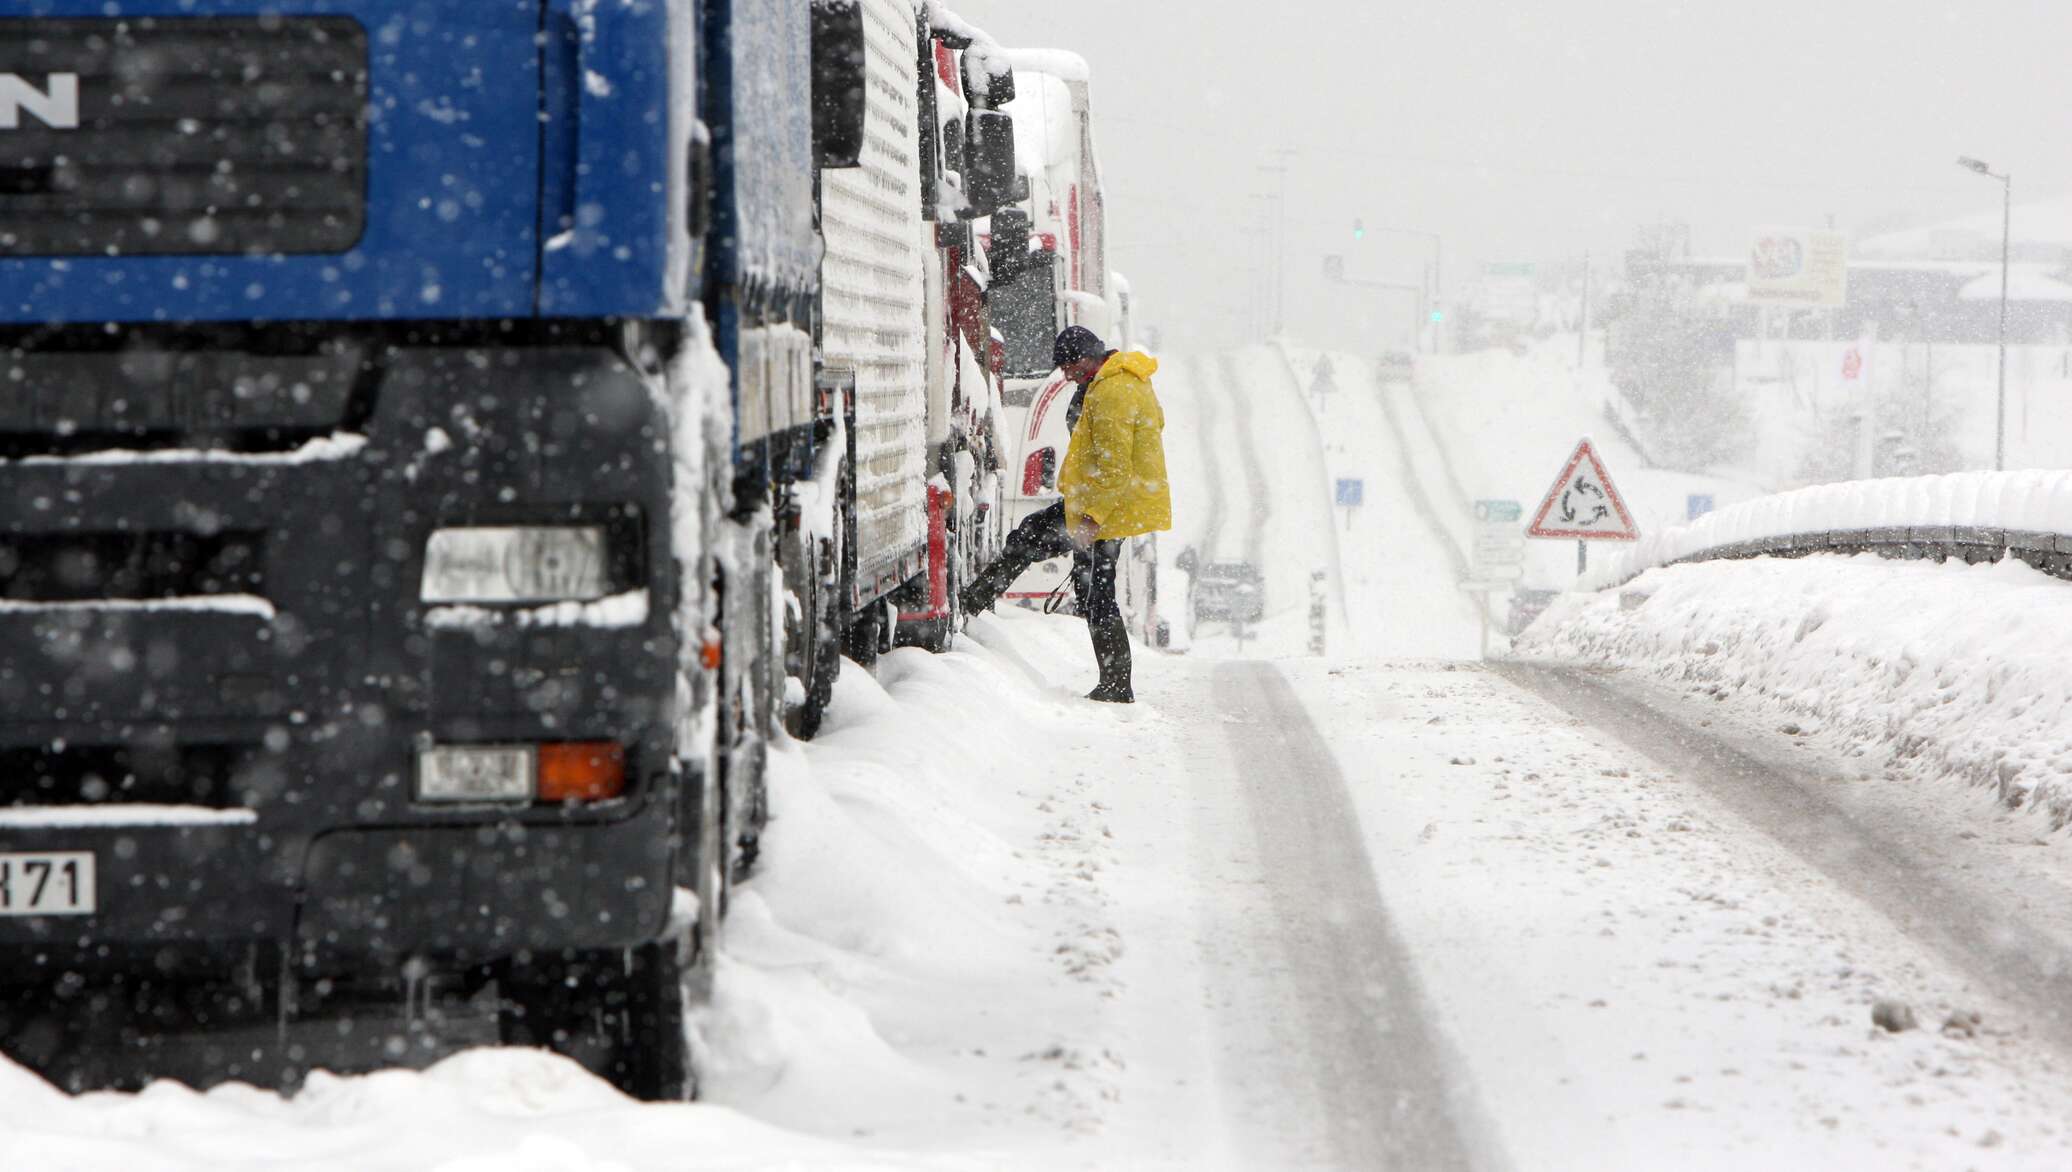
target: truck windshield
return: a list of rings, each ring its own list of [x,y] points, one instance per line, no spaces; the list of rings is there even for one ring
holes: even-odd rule
[[[994,272],[988,302],[992,323],[1004,339],[1006,376],[1010,378],[1041,378],[1053,370],[1052,353],[1057,327],[1057,307],[1052,270],[1048,254],[1040,254],[1008,274]]]

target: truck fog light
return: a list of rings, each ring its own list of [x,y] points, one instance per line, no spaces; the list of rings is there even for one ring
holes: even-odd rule
[[[596,600],[609,593],[606,530],[601,526],[555,526],[551,527],[474,527],[438,529],[428,539],[419,597],[426,603],[516,603]]]
[[[532,746],[444,746],[419,750],[418,758],[416,796],[420,802],[530,802],[535,798],[539,756]]]

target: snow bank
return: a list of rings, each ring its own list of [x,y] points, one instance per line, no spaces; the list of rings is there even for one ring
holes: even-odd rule
[[[71,455],[40,455],[0,461],[0,465],[115,465],[203,463],[210,464],[276,466],[339,461],[355,457],[367,444],[366,436],[338,431],[329,436],[310,439],[291,451],[250,453],[215,449],[114,449]]]
[[[2072,471],[1975,472],[1830,483],[1753,499],[1706,515],[1689,524],[1644,533],[1640,541],[1605,558],[1583,584],[1591,589],[1621,583],[1652,567],[1725,554],[1757,552],[1784,539],[1813,535],[1858,534],[1868,541],[1959,541],[1948,530],[1999,531],[2017,546],[2072,553],[2072,542],[2036,544],[2037,536],[2072,535]]]
[[[1068,943],[1109,924],[1097,889],[1074,878],[1090,866],[1082,838],[1068,839],[1045,796],[1056,784],[1056,747],[1138,714],[1109,712],[1050,680],[1092,676],[1082,623],[1019,612],[980,619],[951,655],[900,649],[883,658],[874,677],[846,664],[820,737],[809,745],[784,740],[772,749],[771,817],[760,874],[735,890],[709,1001],[694,1012],[692,1030],[704,1103],[637,1104],[567,1059],[539,1050],[469,1050],[428,1068],[346,1076],[317,1072],[294,1098],[233,1083],[202,1092],[164,1081],[136,1093],[67,1094],[0,1057],[0,1170],[50,1172],[680,1172],[751,1168],[1047,1168],[1067,1165],[1076,1127],[1106,1104],[1104,1074],[1046,1058],[1118,1047],[1104,986],[1071,973]],[[252,812],[121,806],[103,812],[107,821],[251,821]]]
[[[301,1172],[628,1172],[638,1169],[697,1169],[779,1165],[854,1168],[871,1166],[833,1143],[789,1134],[721,1108],[696,1105],[643,1105],[626,1098],[569,1060],[540,1051],[486,1050],[456,1055],[423,1072],[389,1071],[347,1079],[318,1073],[292,1102],[238,1083],[200,1094],[175,1083],[158,1083],[137,1094],[64,1095],[12,1063],[0,1062],[0,1167],[47,1172],[223,1172],[230,1169],[294,1169]]]
[[[1750,697],[1799,725],[1839,734],[1875,765],[1902,777],[1956,777],[1991,788],[2006,806],[2035,808],[2056,829],[2072,821],[2072,600],[2066,585],[2015,560],[1974,566],[1892,561],[1861,555],[1734,561],[1650,568],[1622,592],[1565,596],[1520,637],[1516,649],[1525,656],[1607,663],[1667,683]],[[2032,498],[1993,494],[1996,508]]]
[[[1091,1026],[1101,1015],[1098,992],[1038,962],[1089,909],[1058,897],[1058,869],[1072,864],[1036,850],[1050,817],[1031,796],[1054,784],[1051,746],[1070,741],[1090,705],[1073,690],[1050,687],[1047,676],[1089,671],[1081,623],[1024,612],[984,617],[950,655],[903,648],[882,658],[874,677],[845,664],[828,717],[814,742],[782,745],[771,757],[772,822],[758,876],[737,894],[711,1004],[696,1014],[694,1036],[706,1099],[778,1125],[835,1138],[869,1134],[869,1146],[922,1151],[1009,1140],[1012,1127],[1031,1127],[1012,1146],[1042,1149],[1061,1136],[1036,1104],[1019,1120],[1002,1119],[997,1106],[1049,1095],[1052,1080],[1020,1058]]]

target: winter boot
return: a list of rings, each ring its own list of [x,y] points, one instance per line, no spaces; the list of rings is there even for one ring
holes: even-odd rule
[[[1118,614],[1096,620],[1090,620],[1088,625],[1100,674],[1100,682],[1089,695],[1090,699],[1110,702],[1133,703],[1132,672],[1132,659],[1127,624]]]

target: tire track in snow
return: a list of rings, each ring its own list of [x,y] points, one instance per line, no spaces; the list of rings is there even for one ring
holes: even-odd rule
[[[1464,509],[1470,508],[1472,499],[1465,489],[1453,462],[1450,448],[1438,438],[1439,433],[1424,405],[1423,395],[1413,377],[1413,381],[1404,385],[1402,397],[1408,404],[1407,410],[1417,415],[1424,434],[1431,439],[1430,445],[1451,496]],[[1381,384],[1379,390],[1386,406],[1390,405],[1391,397],[1387,384]],[[1399,417],[1396,422],[1401,426]]]
[[[1333,468],[1326,452],[1317,408],[1313,407],[1293,358],[1284,342],[1276,342],[1272,347],[1279,360],[1277,367],[1285,377],[1281,381],[1285,400],[1307,445],[1305,457],[1317,476],[1317,496],[1311,499],[1325,502],[1322,530],[1326,536],[1328,561],[1324,569],[1328,576],[1331,600],[1337,611],[1340,630],[1351,631],[1352,623],[1346,600],[1343,552],[1339,526],[1332,510],[1337,509]]]
[[[1804,773],[1791,759],[1765,759],[1710,729],[1698,728],[1655,703],[1639,688],[1600,671],[1565,665],[1508,661],[1493,665],[1498,673],[1703,788],[1720,803],[1946,959],[1992,993],[2026,1013],[2030,1023],[2062,1053],[2072,1054],[2072,1008],[2068,1008],[2067,974],[2072,972],[2072,942],[2044,931],[2001,893],[1968,887],[1969,878],[1908,845],[1901,833],[1856,815],[1833,794],[1833,781]]]
[[[1250,501],[1245,557],[1251,564],[1264,570],[1264,534],[1266,525],[1275,510],[1263,465],[1256,448],[1257,432],[1252,420],[1251,405],[1240,389],[1241,383],[1235,355],[1226,352],[1217,358],[1221,388],[1233,407],[1235,415],[1231,431],[1240,453]]]
[[[1201,452],[1201,467],[1207,481],[1209,496],[1208,519],[1201,538],[1201,550],[1198,556],[1203,562],[1215,560],[1224,518],[1225,504],[1223,480],[1216,473],[1215,439],[1218,423],[1215,391],[1208,385],[1210,381],[1200,359],[1188,359],[1182,370],[1194,391],[1193,400],[1196,413],[1196,432]]]
[[[1443,523],[1426,491],[1411,454],[1410,442],[1395,404],[1377,368],[1375,390],[1392,439],[1398,450],[1402,488],[1417,514],[1442,548],[1460,581],[1468,580],[1472,572],[1467,556],[1454,535]],[[1489,625],[1498,626],[1491,612],[1488,592],[1472,593],[1473,604]]]
[[[1284,964],[1275,969],[1278,1004],[1254,1006],[1255,1011],[1290,1010],[1276,1030],[1300,1031],[1283,1044],[1299,1050],[1323,1135],[1308,1138],[1327,1150],[1329,1168],[1462,1170],[1494,1163],[1475,1145],[1477,1112],[1468,1080],[1430,1025],[1434,1018],[1407,950],[1383,906],[1357,815],[1336,761],[1288,681],[1268,662],[1234,661],[1218,665],[1211,679],[1210,697],[1225,723],[1234,770],[1257,845],[1258,878],[1272,913],[1255,943],[1279,946]],[[1281,1152],[1280,1166],[1314,1166],[1296,1157],[1299,1147]],[[1219,855],[1213,866],[1228,868],[1228,855]]]

